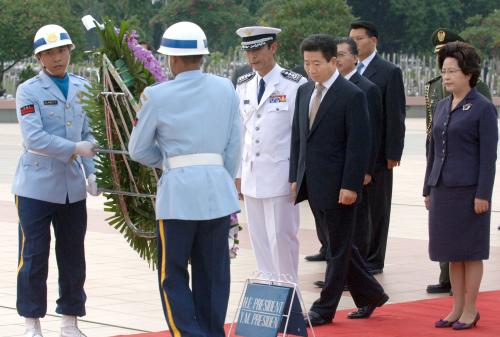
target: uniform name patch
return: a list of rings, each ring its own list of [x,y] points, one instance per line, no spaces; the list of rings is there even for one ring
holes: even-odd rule
[[[250,104],[250,100],[246,99],[245,99],[243,103],[244,104]]]
[[[28,114],[33,113],[35,112],[35,108],[33,104],[29,104],[31,105],[27,105],[20,108],[21,115],[23,116]]]
[[[58,101],[56,100],[45,100],[44,103],[44,105],[57,105],[58,103]]]
[[[269,97],[269,103],[282,103],[287,102],[287,100],[286,95],[274,95]]]

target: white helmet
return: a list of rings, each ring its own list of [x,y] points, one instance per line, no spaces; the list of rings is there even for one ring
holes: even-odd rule
[[[206,36],[202,29],[195,23],[185,21],[176,23],[167,28],[163,35],[160,47],[157,52],[167,55],[176,56],[205,55],[209,53]]]
[[[67,45],[71,45],[71,51],[75,48],[74,44],[73,44],[69,35],[65,29],[58,25],[51,24],[41,27],[37,32],[35,36],[33,46],[35,55],[42,51],[58,47]]]

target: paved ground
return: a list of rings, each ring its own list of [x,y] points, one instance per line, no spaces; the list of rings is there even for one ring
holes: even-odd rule
[[[100,337],[136,333],[142,331],[157,331],[166,329],[160,303],[156,275],[128,246],[122,236],[105,223],[106,214],[102,210],[103,198],[92,198],[88,198],[89,226],[86,243],[88,274],[86,288],[88,297],[87,314],[80,326],[89,337]],[[427,251],[427,214],[423,206],[421,194],[425,160],[424,153],[424,119],[408,119],[405,151],[401,167],[395,170],[393,206],[386,264],[384,274],[376,276],[384,286],[393,303],[434,297],[425,293],[425,285],[436,282],[439,271],[438,265],[429,261]],[[22,318],[15,311],[17,252],[17,217],[10,186],[21,148],[21,139],[17,124],[0,124],[0,226],[1,230],[0,243],[0,337],[21,336],[24,330]],[[319,290],[310,285],[312,281],[321,279],[325,267],[323,263],[304,262],[303,256],[317,251],[318,245],[315,235],[313,219],[307,205],[302,205],[300,239],[300,285],[303,297],[308,307],[318,296]],[[481,290],[500,290],[500,232],[496,229],[500,222],[500,189],[497,182],[494,193],[491,235],[491,259],[487,261]],[[249,245],[247,232],[243,230],[240,254],[232,263],[232,278],[230,304],[227,321],[232,320],[246,278],[251,277],[255,267],[255,260]],[[53,251],[51,256],[48,286],[48,315],[41,321],[45,337],[56,337],[60,320],[54,312],[57,295],[57,270]],[[345,292],[340,304],[340,308],[350,308],[354,306],[349,294]],[[240,218],[245,226],[245,218],[243,214]]]

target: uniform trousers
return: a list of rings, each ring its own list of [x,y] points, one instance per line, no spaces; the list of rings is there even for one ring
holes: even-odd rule
[[[368,185],[367,194],[370,210],[370,238],[367,259],[367,264],[369,269],[383,269],[384,267],[389,227],[392,197],[393,171],[385,168],[374,171],[372,182]]]
[[[449,262],[439,262],[440,268],[439,283],[442,284],[449,284],[451,283],[450,279],[449,270]]]
[[[159,285],[163,310],[168,326],[173,337],[225,337],[224,326],[229,297],[230,283],[229,250],[228,239],[230,220],[229,215],[216,219],[199,221],[187,220],[160,220],[158,224],[158,269]],[[188,270],[189,260],[191,264],[191,289],[189,285],[190,277]]]
[[[298,269],[299,243],[297,235],[299,226],[299,207],[294,205],[288,195],[270,198],[254,198],[245,196],[245,206],[247,214],[247,219],[251,242],[256,259],[258,271],[273,279],[277,279],[282,275],[288,275],[291,281],[298,282]]]
[[[51,222],[54,228],[56,257],[59,274],[59,298],[57,302],[56,313],[74,316],[84,316],[86,297],[84,286],[86,275],[86,269],[84,247],[84,241],[87,225],[86,199],[74,203],[58,204],[24,197],[16,196],[19,219],[19,256],[17,280],[17,309],[20,316],[35,318],[45,317],[47,309],[47,285],[48,267],[51,236],[50,227]]]
[[[330,209],[322,209],[312,208],[312,211],[316,218],[320,220],[321,225],[328,234],[328,248],[326,257],[327,263],[325,278],[325,287],[321,290],[320,298],[313,303],[311,310],[315,312],[325,319],[330,320],[334,318],[344,288],[344,284],[348,285],[351,295],[357,307],[361,307],[374,303],[383,296],[384,290],[374,277],[369,273],[364,261],[358,250],[353,244],[354,222],[356,210],[356,206],[341,205]]]

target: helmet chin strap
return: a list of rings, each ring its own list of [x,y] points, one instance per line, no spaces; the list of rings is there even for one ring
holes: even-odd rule
[[[50,75],[54,77],[55,77],[57,76],[46,67],[40,57],[39,60],[39,61],[42,66],[44,71]],[[68,73],[67,72],[67,70],[69,65],[70,64],[66,65],[64,74]]]

